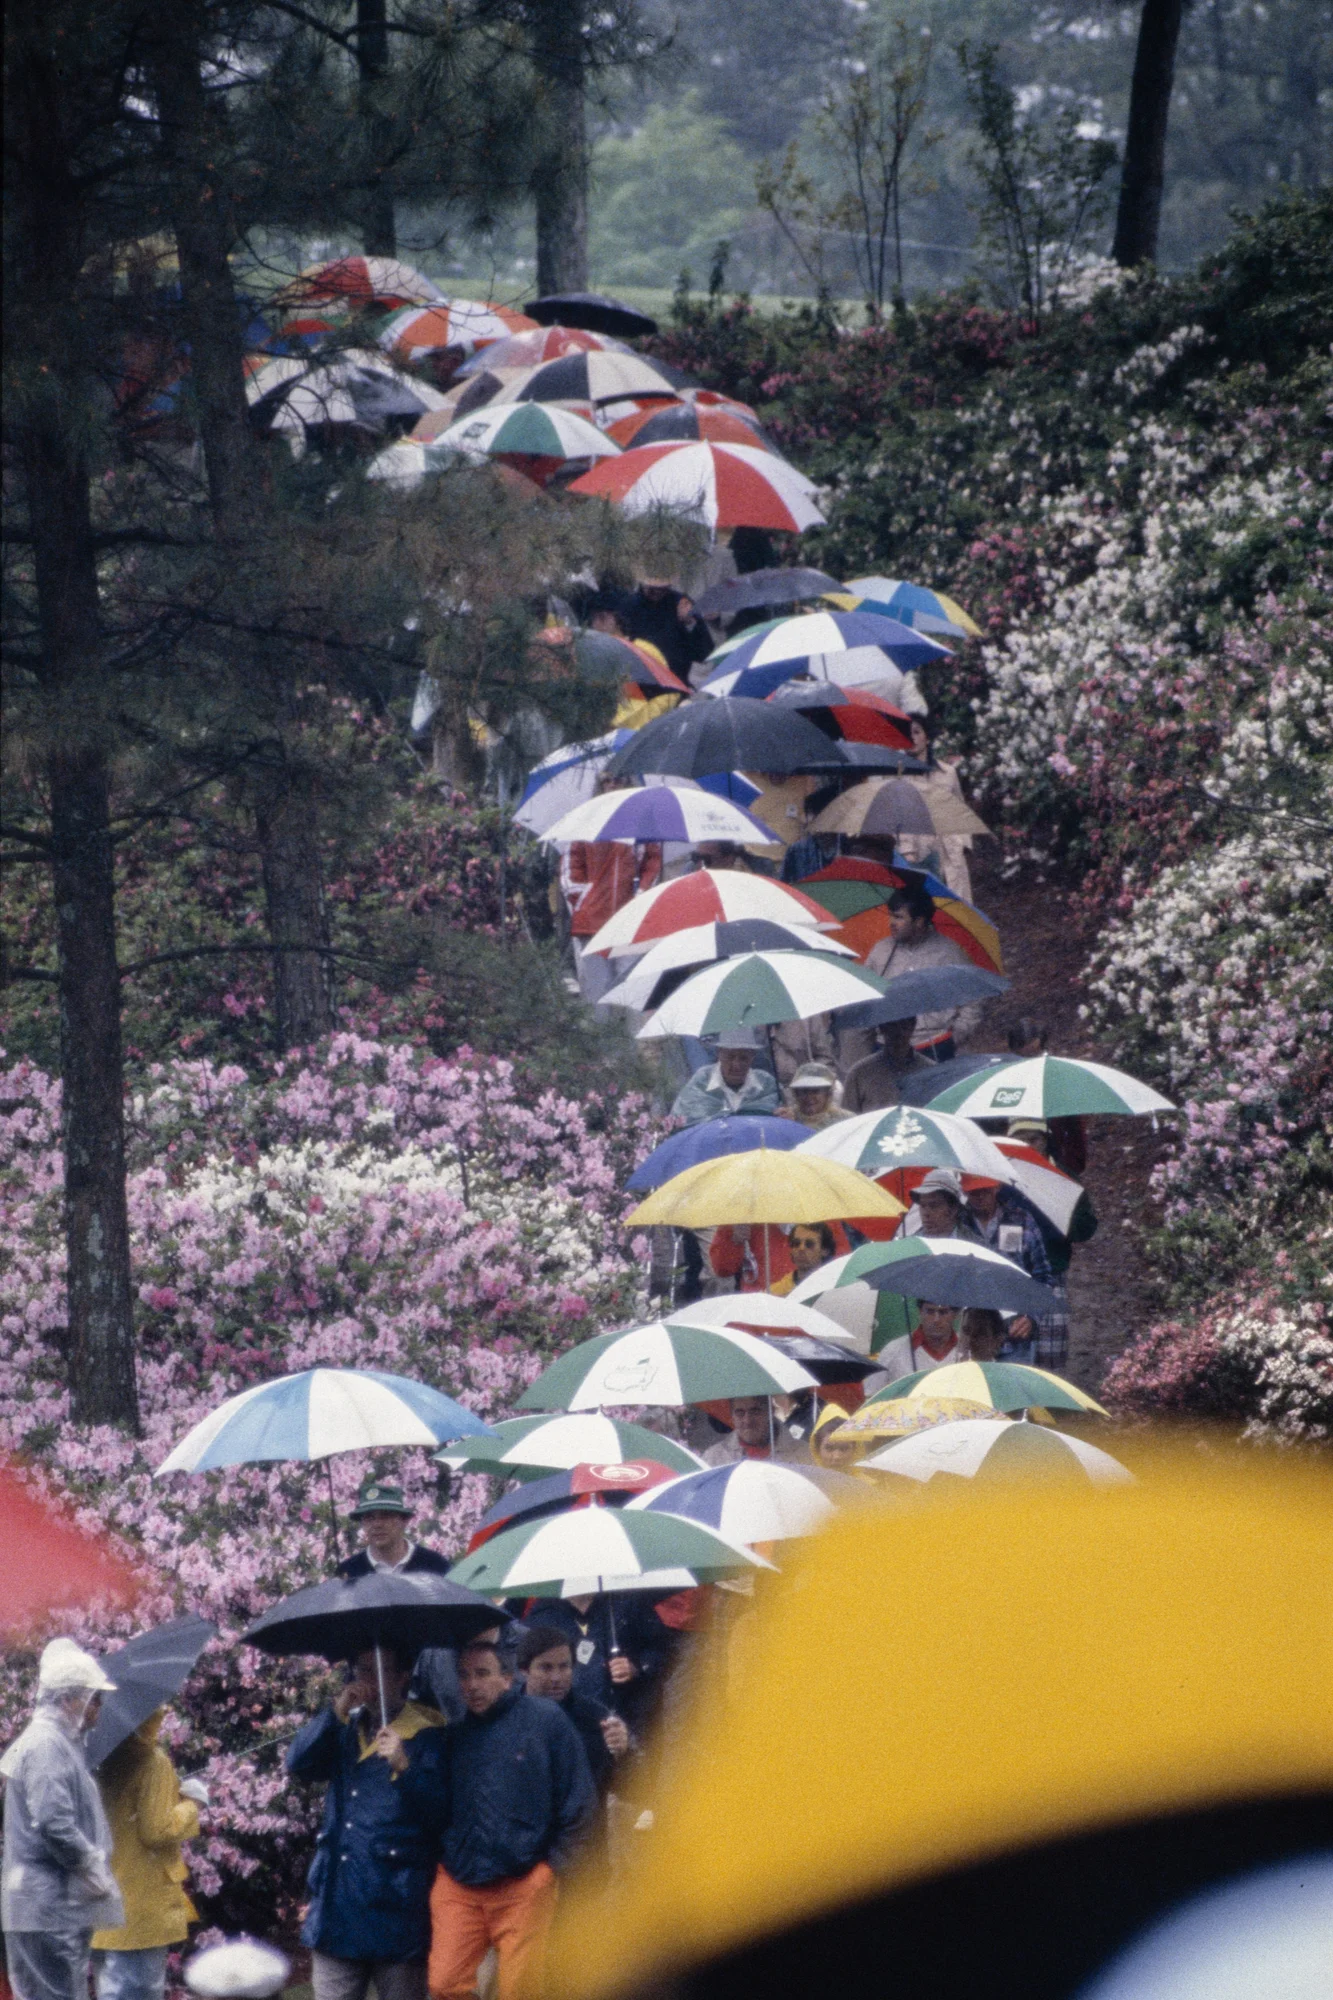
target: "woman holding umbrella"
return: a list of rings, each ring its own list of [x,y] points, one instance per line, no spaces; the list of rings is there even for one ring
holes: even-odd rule
[[[124,1903],[124,1923],[93,1934],[92,1950],[98,2000],[160,2000],[164,1992],[169,1948],[184,1942],[197,1915],[185,1889],[186,1871],[181,1844],[200,1833],[199,1805],[207,1803],[207,1793],[197,1779],[179,1783],[175,1769],[157,1737],[168,1710],[160,1705],[109,1753],[98,1772],[98,1780],[113,1839],[111,1867]]]

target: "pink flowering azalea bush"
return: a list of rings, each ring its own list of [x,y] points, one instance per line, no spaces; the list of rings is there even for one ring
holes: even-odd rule
[[[1103,1399],[1116,1414],[1152,1417],[1165,1414],[1235,1427],[1245,1436],[1281,1443],[1333,1441],[1333,1301],[1308,1298],[1295,1303],[1275,1289],[1251,1283],[1188,1322],[1168,1321],[1156,1325],[1112,1363],[1102,1387]]]
[[[0,1271],[0,1449],[21,1454],[27,1478],[76,1505],[89,1524],[121,1541],[143,1569],[146,1593],[133,1618],[86,1615],[72,1625],[97,1647],[154,1619],[193,1610],[216,1621],[221,1635],[187,1693],[173,1742],[180,1762],[208,1782],[215,1803],[191,1864],[209,1915],[232,1926],[289,1923],[308,1854],[315,1800],[282,1776],[281,1746],[321,1697],[325,1676],[306,1662],[271,1662],[234,1644],[237,1633],[275,1598],[325,1574],[332,1556],[326,1467],[284,1462],[154,1480],[153,1470],[192,1425],[229,1395],[259,1380],[318,1365],[370,1367],[434,1384],[488,1420],[507,1414],[548,1353],[640,1310],[644,1247],[622,1229],[624,1177],[657,1136],[644,1103],[520,1097],[510,1065],[459,1053],[453,1060],[347,1033],[309,1057],[255,1074],[198,1060],[153,1066],[131,1097],[129,1206],[140,1321],[141,1439],[69,1424],[60,1355],[64,1316],[58,1083],[24,1060],[0,1075],[0,1210],[7,1253]],[[328,1460],[340,1514],[367,1472],[388,1471],[405,1484],[422,1538],[460,1554],[490,1489],[477,1477],[450,1486],[423,1450]],[[10,1653],[0,1677],[0,1741],[12,1737],[30,1701],[34,1647]]]

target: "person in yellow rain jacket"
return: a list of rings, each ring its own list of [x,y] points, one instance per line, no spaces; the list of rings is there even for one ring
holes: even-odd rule
[[[186,1869],[181,1852],[182,1843],[200,1832],[199,1803],[207,1798],[184,1797],[172,1761],[156,1739],[167,1710],[158,1708],[106,1758],[97,1775],[113,1839],[111,1868],[125,1905],[125,1922],[119,1928],[96,1931],[91,1942],[98,2000],[162,2000],[169,1949],[185,1940],[196,1913],[185,1890]]]

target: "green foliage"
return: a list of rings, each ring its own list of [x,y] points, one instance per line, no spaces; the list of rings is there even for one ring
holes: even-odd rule
[[[705,268],[715,243],[735,232],[752,204],[752,169],[720,120],[701,111],[697,93],[689,91],[673,103],[655,104],[636,131],[625,137],[607,133],[595,143],[592,162],[593,192],[589,260],[598,282],[668,286],[682,267]]]

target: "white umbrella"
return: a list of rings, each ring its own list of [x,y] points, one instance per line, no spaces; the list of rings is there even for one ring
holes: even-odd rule
[[[759,1337],[722,1326],[698,1326],[671,1316],[636,1327],[608,1333],[578,1344],[540,1374],[519,1399],[519,1407],[576,1411],[641,1405],[676,1407],[734,1396],[791,1394],[816,1386],[816,1377]]]
[[[1047,1118],[1066,1115],[1141,1115],[1174,1110],[1170,1100],[1121,1070],[1086,1060],[1043,1055],[1009,1062],[946,1088],[932,1102],[932,1108],[971,1118]]]
[[[811,1134],[797,1150],[833,1160],[877,1179],[890,1172],[919,1168],[949,1167],[959,1172],[1004,1182],[1013,1180],[1010,1165],[993,1141],[968,1119],[912,1106],[896,1106],[853,1116]]]
[[[456,1563],[449,1573],[450,1581],[492,1596],[535,1595],[565,1597],[631,1589],[681,1589],[718,1575],[759,1567],[772,1567],[750,1551],[695,1523],[670,1514],[629,1515],[629,1509],[595,1504],[506,1528]]]
[[[1061,1234],[1068,1234],[1076,1207],[1084,1192],[1082,1186],[1034,1148],[1017,1139],[998,1138],[993,1142],[1006,1162],[1008,1175],[1012,1183]]]
[[[441,1392],[402,1377],[376,1371],[318,1368],[264,1382],[226,1400],[189,1431],[160,1465],[155,1476],[178,1471],[197,1472],[223,1466],[284,1460],[312,1460],[346,1451],[388,1446],[425,1445],[433,1447],[455,1438],[492,1436],[491,1429],[479,1417]]]
[[[1099,1485],[1132,1483],[1132,1474],[1111,1455],[1077,1437],[1036,1424],[965,1418],[895,1439],[862,1462],[862,1468],[927,1481],[939,1473],[997,1482],[1028,1483],[1064,1477]],[[670,1485],[655,1490],[669,1493]]]
[[[674,1440],[638,1424],[608,1417],[598,1411],[505,1419],[496,1425],[494,1436],[467,1440],[435,1454],[436,1461],[454,1469],[493,1473],[504,1478],[527,1479],[573,1468],[581,1464],[605,1465],[648,1460],[680,1472],[697,1469],[703,1461]]]
[[[588,951],[613,955],[647,951],[664,937],[689,926],[754,918],[783,922],[820,930],[837,928],[837,922],[825,908],[795,888],[742,870],[716,871],[701,869],[642,891],[614,913],[589,941]]]
[[[883,982],[857,965],[817,952],[765,951],[719,961],[692,976],[668,998],[638,1033],[643,1039],[676,1035],[703,1036],[743,1026],[757,1027],[804,1019],[883,996]]]
[[[764,1335],[798,1332],[819,1339],[847,1346],[855,1345],[852,1336],[824,1312],[794,1300],[790,1295],[779,1297],[767,1291],[719,1296],[698,1300],[671,1313],[672,1322],[714,1326],[730,1326],[738,1330]]]

